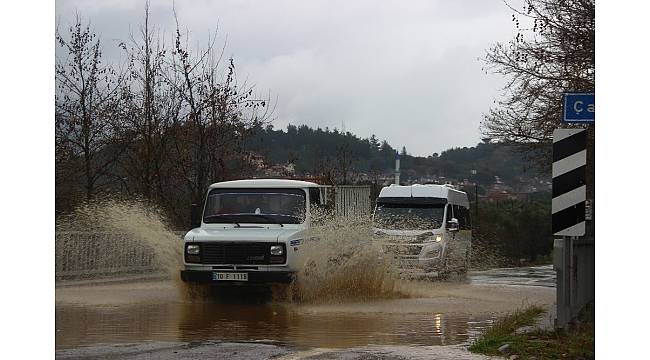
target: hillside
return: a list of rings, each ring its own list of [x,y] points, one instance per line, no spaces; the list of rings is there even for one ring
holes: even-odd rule
[[[290,124],[286,130],[276,130],[270,127],[256,129],[244,149],[261,156],[266,164],[294,164],[295,176],[321,176],[329,171],[335,174],[339,179],[346,177],[345,183],[350,183],[392,177],[395,161],[396,149],[384,140],[380,141],[374,134],[368,138],[361,138],[349,132],[343,133],[336,129],[332,130],[319,128],[315,129],[305,125],[295,126]],[[401,181],[406,182],[459,182],[465,179],[487,185],[494,183],[497,178],[504,183],[515,187],[524,186],[549,180],[550,174],[541,173],[527,161],[522,153],[511,146],[484,142],[472,147],[455,148],[444,151],[440,154],[435,153],[425,157],[409,155],[406,149],[401,149]]]

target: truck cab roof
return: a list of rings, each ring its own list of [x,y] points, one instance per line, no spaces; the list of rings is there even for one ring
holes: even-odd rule
[[[220,182],[210,185],[209,189],[218,188],[298,188],[319,187],[318,184],[311,182],[295,180],[279,179],[248,179],[244,180],[239,180]]]

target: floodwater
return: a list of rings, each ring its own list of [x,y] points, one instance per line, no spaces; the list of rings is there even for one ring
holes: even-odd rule
[[[549,266],[520,269],[497,269],[471,273],[467,279],[439,282],[408,282],[397,280],[395,264],[386,259],[378,261],[378,243],[373,241],[368,219],[340,218],[312,227],[305,237],[319,239],[303,249],[305,261],[299,272],[299,301],[279,300],[278,291],[256,293],[219,289],[206,296],[189,298],[187,287],[178,280],[178,271],[182,266],[180,235],[168,230],[162,216],[149,205],[134,201],[106,201],[85,206],[57,224],[57,280],[55,314],[55,341],[57,354],[86,357],[103,357],[94,348],[108,348],[109,352],[136,345],[147,359],[149,347],[190,345],[194,352],[201,343],[214,352],[215,344],[238,343],[232,353],[222,352],[226,358],[245,349],[250,342],[267,344],[277,350],[343,349],[376,345],[423,349],[427,346],[465,344],[475,338],[498,317],[528,304],[548,306],[555,301],[553,273]],[[107,279],[91,276],[104,271],[144,267],[161,270],[175,280],[107,283]],[[81,273],[90,285],[74,285],[68,279],[79,279]]]
[[[386,345],[446,345],[467,343],[476,337],[499,316],[527,304],[551,305],[555,296],[550,266],[518,269],[500,269],[471,273],[467,279],[455,282],[412,282],[405,286],[409,294],[407,298],[297,304],[288,302],[267,300],[266,295],[236,292],[220,293],[201,300],[187,300],[178,289],[178,284],[171,281],[142,282],[85,286],[59,286],[56,290],[56,348],[61,349],[97,344],[135,343],[149,341],[174,341],[191,342],[212,341],[277,343],[301,348],[342,348],[377,344]]]

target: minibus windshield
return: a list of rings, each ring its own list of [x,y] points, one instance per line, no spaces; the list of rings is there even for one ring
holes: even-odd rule
[[[444,204],[388,204],[378,203],[376,208],[374,217],[375,227],[394,230],[417,230],[436,229],[441,227],[443,221],[444,211]]]

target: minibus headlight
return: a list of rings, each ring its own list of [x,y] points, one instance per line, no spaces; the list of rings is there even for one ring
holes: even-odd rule
[[[438,243],[442,241],[442,237],[443,238],[441,234],[436,234],[438,235],[433,235],[429,237],[426,238],[425,243],[430,243],[434,242]]]

